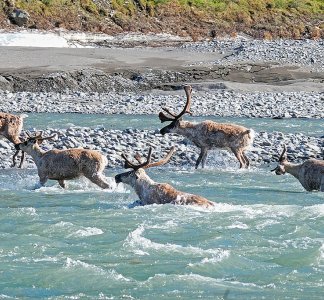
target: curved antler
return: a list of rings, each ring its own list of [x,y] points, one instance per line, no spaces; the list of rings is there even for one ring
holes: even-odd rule
[[[143,157],[138,153],[136,153],[134,157],[140,164],[143,163],[143,159],[142,161]]]
[[[159,118],[162,123],[168,121],[173,121],[177,119],[174,117],[169,117],[162,112],[159,113]],[[164,110],[166,110],[165,108]]]
[[[175,151],[176,147],[174,145],[170,150],[168,154],[161,160],[157,162],[151,163],[147,165],[144,167],[145,169],[157,166],[163,165],[167,163],[171,158],[173,154]]]
[[[287,154],[286,153],[287,149],[285,144],[284,143],[284,148],[279,158],[279,162],[281,162],[287,159]]]
[[[287,153],[286,155],[287,149],[285,144],[284,144],[282,153],[281,154],[278,160],[279,164],[280,163],[287,159]],[[279,165],[277,166],[273,169],[272,168],[271,172],[276,171],[279,167]]]
[[[181,113],[177,116],[177,119],[181,118],[185,113],[191,114],[190,109],[191,103],[191,99],[192,87],[188,85],[184,87],[184,88],[187,98],[186,104],[184,108]]]
[[[187,100],[184,109],[179,113],[181,114],[176,115],[166,108],[163,108],[161,109],[168,113],[171,117],[167,116],[164,112],[160,112],[159,114],[159,118],[161,121],[162,122],[169,121],[173,121],[181,118],[185,113],[192,114],[190,111],[191,101],[192,86],[188,85],[183,87],[185,88],[184,89],[186,94]]]
[[[53,135],[46,137],[42,137],[41,135],[38,137],[39,136],[35,137],[35,139],[43,141],[45,140],[49,140],[54,138],[57,137],[57,133],[54,133]]]
[[[40,132],[36,133],[34,137],[32,138],[34,139],[38,139],[36,140],[43,139],[42,137],[43,131],[38,131]]]
[[[125,160],[125,164],[124,167],[127,168],[131,168],[135,170],[135,171],[141,168],[143,168],[148,165],[149,165],[151,159],[152,153],[152,149],[150,146],[149,151],[147,158],[145,162],[141,163],[138,165],[136,165],[129,161],[125,154],[123,154],[121,155],[124,160]]]
[[[125,154],[123,154],[121,155],[124,160],[125,160],[125,164],[124,167],[127,168],[131,168],[135,170],[135,171],[141,168],[145,169],[153,167],[162,165],[167,163],[171,158],[175,150],[175,146],[173,146],[165,157],[159,161],[158,162],[150,163],[152,154],[152,148],[150,147],[148,155],[146,161],[137,165],[136,165],[130,161],[128,159]],[[137,153],[135,156],[135,159],[139,162],[140,162],[142,157]]]

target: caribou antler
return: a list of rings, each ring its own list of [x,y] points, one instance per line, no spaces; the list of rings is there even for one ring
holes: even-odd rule
[[[173,121],[177,119],[173,117],[169,117],[162,112],[159,113],[159,118],[161,122],[162,123],[168,121]]]
[[[125,160],[125,164],[124,167],[127,168],[131,168],[135,170],[137,170],[141,168],[143,168],[150,163],[152,153],[152,149],[150,146],[148,156],[147,155],[147,160],[145,162],[141,163],[138,165],[136,165],[129,161],[125,154],[123,154],[121,155],[124,160]]]
[[[36,138],[36,140],[42,143],[44,140],[52,140],[52,139],[57,137],[57,133],[54,133],[53,135],[46,137],[41,137],[41,136]]]
[[[39,132],[34,134],[34,136],[33,136],[27,131],[25,132],[28,138],[26,139],[29,140],[34,140],[38,142],[40,144],[45,140],[49,140],[55,138],[57,135],[57,133],[54,133],[53,135],[46,137],[42,137],[43,131],[39,131]]]
[[[177,119],[181,118],[185,113],[191,114],[190,109],[191,103],[191,99],[192,87],[188,85],[189,86],[185,86],[184,88],[186,95],[187,99],[186,104],[183,110],[177,117]]]
[[[157,166],[163,165],[167,163],[171,158],[174,152],[175,152],[175,148],[177,147],[173,146],[170,150],[168,154],[164,158],[157,162],[151,163],[147,165],[144,167],[145,169]]]
[[[123,154],[121,155],[124,160],[125,160],[125,164],[124,167],[127,168],[131,168],[135,170],[135,171],[141,168],[145,169],[153,167],[158,166],[165,164],[169,161],[175,150],[175,149],[174,145],[170,150],[168,154],[161,160],[157,162],[151,163],[150,164],[152,153],[152,148],[149,149],[149,152],[147,158],[145,162],[141,162],[142,157],[137,153],[135,156],[135,159],[141,164],[136,165],[130,161],[128,159],[125,154]]]
[[[285,144],[284,144],[282,153],[281,154],[278,160],[279,162],[279,163],[287,159],[287,153],[286,155],[287,149]],[[279,166],[275,167],[275,168],[271,170],[271,172],[275,171],[280,167]]]
[[[161,122],[178,120],[179,119],[185,114],[187,113],[191,115],[192,113],[190,112],[191,100],[192,87],[188,85],[183,87],[185,88],[184,89],[186,94],[187,100],[184,109],[177,115],[172,112],[168,109],[166,108],[161,108],[171,116],[167,116],[164,112],[160,112],[159,114],[159,118],[161,121]]]
[[[287,153],[286,155],[287,150],[286,146],[284,143],[284,148],[279,158],[279,162],[281,162],[287,159]]]
[[[140,164],[143,163],[143,157],[138,153],[136,153],[134,157]]]

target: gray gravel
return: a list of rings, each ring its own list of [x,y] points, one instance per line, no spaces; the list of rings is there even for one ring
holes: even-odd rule
[[[319,71],[324,71],[324,40],[276,40],[272,41],[262,40],[255,40],[238,38],[238,39],[213,40],[213,41],[198,43],[190,43],[183,45],[183,49],[190,50],[196,52],[219,52],[226,55],[224,58],[214,61],[218,64],[231,64],[237,62],[271,62],[279,64],[284,64],[308,67],[311,69]]]
[[[16,113],[33,112],[82,113],[87,114],[91,113],[118,114],[156,114],[161,108],[165,106],[177,111],[181,111],[185,101],[184,92],[181,90],[176,92],[170,92],[162,94],[156,91],[148,93],[88,93],[80,92],[67,94],[51,93],[36,93],[24,92],[14,93],[6,91],[0,91],[0,111],[8,111]],[[227,117],[256,117],[269,118],[273,117],[296,118],[300,117],[309,118],[324,118],[324,93],[312,92],[256,92],[242,93],[226,90],[200,91],[196,91],[193,84],[192,109],[193,114],[197,116],[206,116],[204,115]]]
[[[42,146],[45,150],[53,148],[64,149],[76,147],[81,147],[100,151],[106,155],[108,159],[110,168],[121,167],[123,163],[120,154],[125,153],[130,155],[137,152],[142,153],[147,153],[149,146],[154,149],[153,158],[157,158],[168,151],[172,145],[176,145],[177,151],[169,165],[178,166],[193,167],[198,156],[200,150],[184,137],[173,134],[162,136],[158,130],[154,131],[132,129],[118,130],[109,130],[104,128],[74,127],[70,127],[63,130],[49,128],[43,132],[44,137],[58,132],[58,139],[53,142],[46,142]],[[309,158],[314,158],[323,159],[323,139],[316,137],[310,137],[303,134],[284,134],[280,132],[260,132],[256,134],[253,146],[247,154],[251,160],[254,167],[264,164],[274,164],[278,158],[278,152],[280,152],[284,143],[288,149],[289,158],[294,161],[299,162]],[[238,167],[238,163],[235,158],[234,155],[224,150],[216,150],[210,152],[207,161],[207,166],[224,168],[229,166],[234,168]],[[11,157],[8,153],[14,154],[14,147],[5,141],[0,141],[0,156],[2,159],[0,163],[0,168],[9,168],[11,163]],[[35,167],[30,157],[28,157],[27,167]]]

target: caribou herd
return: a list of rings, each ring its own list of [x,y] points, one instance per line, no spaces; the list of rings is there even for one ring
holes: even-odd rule
[[[53,140],[56,136],[43,137],[41,132],[31,135],[26,131],[25,138],[21,138],[24,115],[19,116],[0,112],[0,134],[6,138],[15,145],[16,152],[13,156],[13,162],[12,166],[16,166],[16,158],[19,152],[22,152],[19,168],[23,165],[25,153],[31,156],[37,167],[39,178],[39,186],[43,186],[48,179],[57,180],[61,187],[65,189],[65,181],[83,176],[103,189],[112,188],[105,177],[103,172],[108,163],[107,158],[98,151],[79,148],[74,148],[62,150],[54,149],[47,151],[42,150],[41,145],[44,140]],[[207,120],[200,123],[187,122],[183,120],[184,115],[190,114],[191,98],[192,90],[191,86],[185,86],[186,104],[181,112],[177,114],[164,107],[159,114],[160,122],[171,122],[160,130],[160,134],[174,133],[184,136],[200,149],[200,153],[195,165],[196,169],[201,165],[204,169],[208,150],[219,148],[230,150],[235,156],[239,162],[240,168],[247,168],[251,165],[245,151],[253,145],[254,130],[234,124],[219,123]],[[125,161],[124,167],[132,170],[115,176],[116,183],[123,183],[129,185],[134,189],[140,200],[140,205],[169,203],[187,205],[196,205],[208,208],[214,206],[212,202],[201,196],[191,194],[177,190],[167,183],[158,183],[154,181],[146,174],[145,169],[166,164],[171,158],[175,150],[174,145],[165,158],[157,162],[151,162],[152,151],[150,147],[146,159],[139,154],[135,154],[133,162],[128,159],[124,153],[120,155]],[[288,173],[294,176],[308,192],[315,190],[324,192],[324,160],[309,159],[301,164],[294,164],[288,161],[286,145],[284,148],[279,158],[278,165],[273,171],[278,175]]]

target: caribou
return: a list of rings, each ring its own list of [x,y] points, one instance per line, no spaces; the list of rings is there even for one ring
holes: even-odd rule
[[[284,144],[284,148],[279,158],[277,167],[270,171],[276,173],[276,175],[282,175],[288,173],[294,176],[301,184],[305,190],[310,191],[316,190],[319,191],[324,192],[324,160],[309,159],[300,164],[294,164],[289,162],[287,156],[287,149]]]
[[[103,172],[108,163],[107,158],[98,151],[86,149],[78,148],[65,149],[63,150],[55,149],[47,151],[42,150],[39,145],[46,140],[50,140],[56,137],[56,134],[46,137],[42,137],[42,131],[34,136],[30,136],[27,131],[28,138],[25,141],[15,145],[17,150],[21,150],[32,156],[37,168],[40,181],[39,182],[39,187],[44,186],[48,179],[57,180],[62,189],[66,187],[65,180],[70,180],[82,176],[84,176],[103,189],[112,188],[106,181]]]
[[[27,116],[25,115],[21,115],[19,116],[7,113],[0,112],[0,135],[4,136],[6,138],[15,145],[21,143],[20,135],[23,127],[23,119]],[[16,158],[20,151],[21,150],[16,150],[15,154],[13,155],[12,162],[13,162],[12,166],[14,167],[16,164]],[[21,162],[20,160],[19,168],[21,168],[23,164],[25,156],[25,154],[22,150]]]
[[[240,164],[240,168],[249,168],[250,162],[244,151],[252,145],[254,137],[254,131],[239,125],[234,124],[220,123],[208,120],[198,123],[183,121],[182,118],[185,114],[193,114],[190,112],[192,87],[190,86],[185,86],[184,88],[187,99],[185,106],[181,112],[177,115],[166,108],[162,108],[164,112],[159,112],[159,118],[161,122],[165,122],[170,121],[171,123],[160,130],[161,135],[168,133],[176,133],[186,137],[194,143],[200,150],[200,154],[195,165],[196,170],[201,162],[202,168],[204,168],[208,150],[215,148],[224,148],[233,152]]]
[[[122,183],[130,185],[134,189],[140,200],[138,204],[142,205],[157,204],[165,204],[167,203],[183,205],[195,205],[207,208],[214,206],[214,203],[201,196],[191,194],[177,190],[167,183],[158,183],[154,181],[146,174],[145,169],[166,164],[171,158],[175,150],[174,146],[164,158],[156,162],[151,162],[152,148],[150,148],[146,161],[143,162],[140,156],[136,154],[135,158],[138,162],[137,164],[133,163],[127,158],[125,154],[121,154],[125,162],[124,168],[133,170],[116,175],[115,178],[116,183]]]

